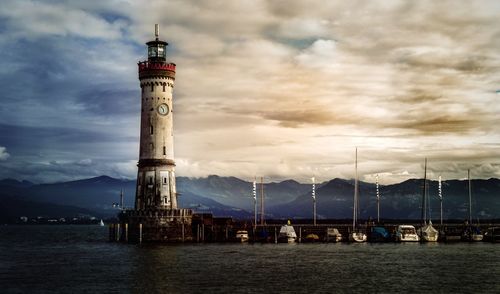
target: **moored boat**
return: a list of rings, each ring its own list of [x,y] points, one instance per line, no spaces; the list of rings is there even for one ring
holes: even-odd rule
[[[361,230],[357,227],[357,219],[359,211],[359,191],[358,182],[357,159],[357,149],[356,147],[355,160],[355,183],[354,187],[353,206],[353,223],[352,232],[350,232],[349,237],[349,241],[354,242],[360,243],[368,241],[367,240],[367,235]]]
[[[342,239],[342,235],[337,228],[327,228],[327,236],[326,241],[329,242],[340,242]]]
[[[387,242],[391,240],[391,236],[387,229],[381,226],[374,226],[376,227],[371,227],[369,236],[368,241],[371,242]]]
[[[429,223],[424,225],[423,227],[419,228],[418,233],[419,231],[419,235],[422,241],[430,242],[434,242],[438,241],[439,233],[432,225],[432,221],[429,221]]]
[[[396,236],[395,237],[396,241],[401,242],[418,242],[420,238],[419,237],[416,232],[415,226],[411,225],[398,225],[396,232]]]
[[[247,230],[238,230],[236,233],[236,238],[239,242],[243,243],[248,242],[249,239],[248,232]]]
[[[306,242],[311,242],[309,243],[318,242],[319,240],[319,236],[317,234],[311,233],[309,234],[307,234],[304,240]]]
[[[351,242],[362,243],[367,241],[367,235],[363,232],[358,230],[353,232],[349,235],[350,239]]]
[[[484,237],[482,233],[481,232],[480,228],[476,226],[468,225],[463,232],[462,237],[461,239],[464,241],[474,241],[472,242],[482,241]]]
[[[484,236],[483,240],[489,242],[500,242],[500,227],[489,227],[484,234]]]
[[[278,242],[285,243],[293,243],[296,241],[297,237],[296,233],[293,227],[290,223],[290,221],[288,221],[288,223],[280,228],[280,231],[278,237]]]
[[[424,164],[424,180],[422,198],[422,226],[418,229],[417,233],[421,241],[428,242],[437,242],[439,236],[439,232],[432,226],[430,206],[430,198],[428,194],[427,175],[426,173],[427,169],[427,157]],[[429,209],[429,221],[427,224],[427,209]]]
[[[469,205],[469,220],[463,233],[462,239],[465,241],[470,241],[474,242],[483,240],[483,235],[480,230],[479,227],[473,225],[472,220],[472,190],[471,185],[470,170],[468,170],[468,183]]]

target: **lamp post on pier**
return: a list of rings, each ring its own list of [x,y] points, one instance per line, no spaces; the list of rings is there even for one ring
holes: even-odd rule
[[[440,202],[440,222],[441,228],[443,225],[443,209],[442,200],[443,202],[442,193],[442,179],[440,175],[439,177],[438,186],[438,190]]]
[[[315,227],[316,225],[316,202],[315,185],[315,178],[313,177],[311,178],[312,182],[312,191],[313,209],[313,223]]]
[[[253,183],[253,189],[252,193],[254,202],[254,227],[256,227],[257,223],[257,187],[256,180],[254,180]]]

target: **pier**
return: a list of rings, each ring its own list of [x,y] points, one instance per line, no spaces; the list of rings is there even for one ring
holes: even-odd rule
[[[153,232],[151,225],[146,231],[145,226],[138,218],[130,223],[126,222],[132,218],[122,218],[120,223],[113,223],[109,225],[109,240],[114,242],[137,243],[149,242],[170,243],[202,243],[237,242],[236,233],[243,230],[248,232],[249,242],[266,243],[277,243],[280,228],[288,222],[282,219],[271,219],[262,224],[254,225],[253,220],[234,220],[229,217],[215,217],[209,213],[196,213],[191,216],[191,222],[177,222],[177,226],[170,229],[164,227]],[[315,225],[313,220],[292,220],[291,223],[297,235],[297,242],[336,242],[328,233],[328,229],[337,229],[342,235],[341,242],[349,242],[348,237],[352,230],[351,220],[318,220]],[[405,221],[395,220],[387,220],[380,224],[370,220],[361,223],[358,227],[368,235],[368,242],[392,242],[397,226],[401,224],[413,225],[418,229],[423,225],[417,220],[409,220]],[[457,241],[461,241],[460,237],[467,225],[459,221],[455,221],[433,226],[440,232],[444,232],[458,237]],[[392,237],[382,240],[374,237],[372,233],[374,227],[383,227]],[[500,224],[491,222],[477,225],[483,232],[492,227],[498,227],[497,234],[500,233]],[[311,234],[317,235],[317,239],[306,238]],[[146,235],[154,235],[154,238],[145,238]]]

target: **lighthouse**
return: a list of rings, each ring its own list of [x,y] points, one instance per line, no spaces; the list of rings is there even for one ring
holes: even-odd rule
[[[141,92],[141,112],[140,145],[137,180],[136,199],[135,206],[136,210],[161,209],[177,209],[177,196],[175,182],[175,168],[173,144],[173,92],[176,64],[166,62],[167,42],[159,40],[159,26],[155,25],[155,40],[146,43],[148,55],[148,59],[138,63],[138,70]]]
[[[159,39],[159,26],[155,24],[155,39],[146,43],[147,47],[147,60],[138,62],[138,75],[141,92],[141,102],[140,142],[135,203],[134,209],[123,210],[119,215],[120,223],[113,229],[114,239],[130,242],[175,242],[188,241],[192,239],[191,221],[192,217],[192,210],[179,208],[177,200],[178,195],[176,187],[173,135],[173,92],[176,68],[175,64],[167,61],[167,47],[168,43]]]

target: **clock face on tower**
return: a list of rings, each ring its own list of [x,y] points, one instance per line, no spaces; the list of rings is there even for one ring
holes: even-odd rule
[[[157,110],[160,115],[167,115],[169,111],[169,108],[167,104],[164,103],[159,105]]]

